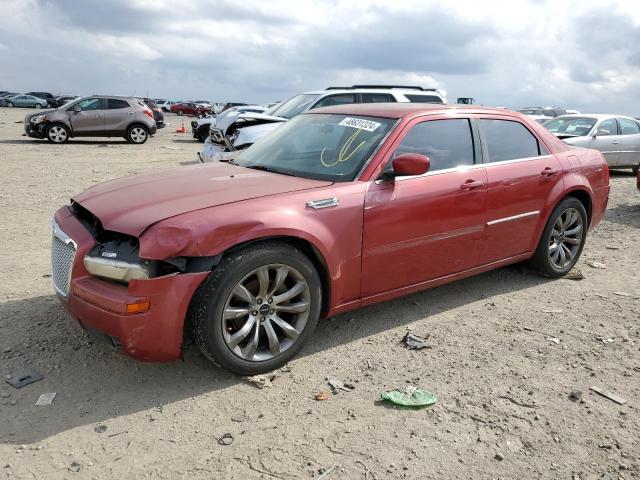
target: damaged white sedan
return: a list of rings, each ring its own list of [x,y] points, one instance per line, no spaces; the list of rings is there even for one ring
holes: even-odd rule
[[[438,89],[430,89],[417,86],[371,85],[355,85],[351,87],[330,87],[325,90],[300,94],[263,113],[251,112],[237,114],[232,117],[218,118],[210,127],[210,133],[204,144],[202,151],[198,153],[198,159],[203,163],[226,160],[234,156],[237,151],[245,149],[300,113],[317,108],[337,105],[359,103],[423,103],[446,104],[446,92]]]

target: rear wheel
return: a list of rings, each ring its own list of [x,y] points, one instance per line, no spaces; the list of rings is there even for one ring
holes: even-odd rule
[[[310,260],[298,250],[280,242],[264,242],[241,250],[223,259],[201,287],[194,301],[191,319],[194,340],[205,356],[223,368],[240,375],[253,375],[270,371],[280,367],[296,354],[312,333],[317,323],[321,308],[321,286],[319,276]]]
[[[182,111],[184,110],[179,110],[176,112],[178,116],[182,116],[184,112]]]
[[[551,214],[543,233],[531,263],[543,275],[556,278],[567,274],[576,264],[584,247],[587,233],[588,219],[584,205],[574,197],[567,197],[558,204]]]
[[[46,133],[46,137],[48,141],[52,143],[59,144],[66,143],[69,139],[70,135],[70,131],[65,125],[61,124],[52,124],[47,128]]]
[[[6,106],[9,108],[13,108],[14,106],[15,105],[11,102],[7,102]]]
[[[137,144],[141,144],[145,143],[148,137],[148,131],[144,126],[140,125],[133,125],[127,130],[127,134],[126,139],[131,143]]]
[[[42,109],[43,107],[43,105],[41,104],[35,104],[35,109]]]

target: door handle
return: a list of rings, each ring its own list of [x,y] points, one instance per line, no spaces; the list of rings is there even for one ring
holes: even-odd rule
[[[550,177],[560,172],[556,169],[553,169],[549,167],[547,167],[542,171],[540,173],[542,176],[546,176]]]
[[[465,182],[461,185],[461,189],[466,190],[470,190],[481,187],[485,185],[484,182],[480,181],[472,180],[470,179]]]
[[[617,141],[612,141],[612,144],[616,145],[620,144],[620,141],[615,140]]]
[[[126,114],[130,115],[133,115],[134,112],[129,112]]]

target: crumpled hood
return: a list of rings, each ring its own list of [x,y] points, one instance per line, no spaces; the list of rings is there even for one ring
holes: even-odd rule
[[[104,229],[134,236],[138,236],[151,225],[165,219],[196,210],[283,193],[327,186],[332,182],[307,179],[270,173],[236,166],[223,162],[186,167],[147,174],[140,174],[95,185],[72,199],[88,210],[99,219]]]

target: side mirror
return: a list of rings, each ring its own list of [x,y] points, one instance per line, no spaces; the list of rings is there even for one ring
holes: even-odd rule
[[[611,134],[611,132],[605,129],[598,129],[594,135],[593,135],[594,137],[599,136],[607,136]]]
[[[73,108],[73,111],[76,113],[78,113],[82,111],[81,107],[77,105],[76,104]]]
[[[424,155],[415,153],[406,153],[398,155],[392,162],[391,167],[384,170],[382,176],[383,178],[388,179],[404,176],[415,176],[424,174],[428,172],[430,165],[430,161],[428,157]]]

